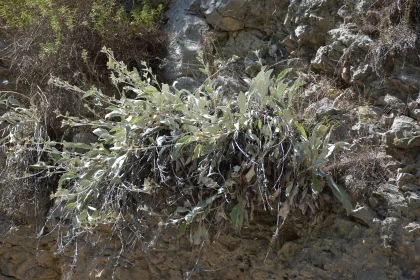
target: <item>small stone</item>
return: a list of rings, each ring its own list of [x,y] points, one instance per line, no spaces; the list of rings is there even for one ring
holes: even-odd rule
[[[344,81],[349,81],[351,76],[350,71],[347,67],[344,67],[342,71],[341,76]]]
[[[414,192],[420,192],[420,186],[415,184],[411,184],[409,183],[410,184],[405,184],[400,187],[401,190],[407,192],[407,191]]]
[[[318,107],[316,110],[316,114],[317,120],[321,120],[323,117],[328,116],[336,115],[337,114],[339,110],[334,107],[333,105],[333,101],[329,99],[325,98],[318,102]]]
[[[394,119],[391,129],[384,134],[384,141],[387,145],[397,147],[397,148],[408,149],[413,147],[420,146],[420,136],[416,135],[420,130],[420,126],[417,121],[409,117],[405,116],[399,116]]]
[[[247,58],[246,58],[244,62],[245,66],[245,71],[249,76],[254,77],[256,76],[261,69],[261,65],[257,62],[251,59]]]
[[[366,206],[362,206],[358,205],[360,206],[356,208],[352,211],[352,216],[360,220],[365,224],[369,226],[371,226],[373,225],[375,220],[377,217],[376,213]]]
[[[397,176],[397,182],[400,186],[400,184],[409,183],[414,183],[416,179],[415,175],[408,173],[399,173]]]
[[[194,91],[194,90],[198,89],[201,84],[200,82],[191,77],[179,77],[174,83],[174,87],[179,90],[185,89],[191,92],[192,94]]]

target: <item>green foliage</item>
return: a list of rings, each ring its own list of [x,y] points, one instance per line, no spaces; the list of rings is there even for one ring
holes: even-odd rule
[[[344,189],[336,184],[330,175],[326,174],[322,169],[328,161],[328,159],[335,149],[344,147],[347,143],[343,142],[338,142],[333,144],[329,144],[329,128],[321,123],[320,123],[315,126],[309,138],[308,138],[301,127],[299,130],[302,135],[302,141],[296,144],[294,148],[295,152],[295,166],[305,166],[307,171],[311,173],[312,181],[311,188],[312,186],[312,191],[315,196],[321,192],[322,188],[320,183],[318,177],[325,178],[334,195],[343,203],[343,206],[346,210],[348,216],[351,212],[352,206]]]
[[[144,1],[141,9],[135,8],[128,13],[123,7],[116,4],[114,0],[95,0],[92,5],[92,9],[89,15],[93,23],[93,27],[97,32],[103,36],[110,33],[120,32],[127,33],[127,29],[133,32],[133,34],[139,33],[140,35],[143,30],[151,31],[154,27],[155,22],[161,15],[163,10],[163,6],[159,4],[158,8],[154,9],[150,7],[149,1]]]
[[[244,210],[243,206],[241,202],[238,203],[238,204],[234,206],[232,210],[230,215],[232,223],[235,228],[241,229],[243,224],[244,218]]]
[[[78,23],[74,22],[78,20],[80,12],[86,12],[77,7],[78,1],[68,1],[67,5],[63,5],[61,1],[55,0],[5,0],[0,3],[0,15],[4,23],[10,27],[23,28],[33,25],[44,23],[49,21],[51,28],[57,33],[66,28],[72,29]],[[154,28],[154,24],[161,15],[163,11],[163,6],[159,5],[156,9],[152,9],[148,1],[144,1],[141,8],[136,8],[128,12],[113,0],[95,0],[93,1],[87,1],[90,8],[89,16],[92,23],[92,27],[102,35],[127,28],[136,29],[142,28],[150,31]],[[85,25],[89,23],[87,18],[83,18]],[[77,8],[69,8],[68,4],[76,7]]]
[[[202,86],[191,92],[184,90],[179,91],[166,85],[159,86],[154,75],[146,65],[140,72],[134,68],[131,72],[125,64],[117,61],[110,49],[102,49],[108,58],[108,67],[112,72],[111,81],[120,91],[121,98],[109,97],[96,88],[86,91],[54,77],[50,81],[55,85],[80,94],[90,99],[96,108],[107,110],[106,116],[98,119],[84,119],[79,117],[59,115],[63,120],[63,126],[86,127],[99,138],[96,143],[61,143],[38,139],[26,149],[40,149],[49,159],[30,166],[35,170],[49,174],[60,174],[58,188],[52,197],[57,204],[65,204],[64,217],[71,219],[73,227],[79,232],[86,232],[97,225],[124,221],[130,223],[131,216],[141,217],[147,214],[162,217],[161,226],[179,225],[179,232],[182,236],[189,227],[192,244],[199,244],[207,235],[207,228],[213,221],[220,222],[229,218],[237,231],[243,227],[251,204],[273,211],[281,201],[285,203],[282,214],[287,216],[289,210],[300,205],[299,192],[304,199],[316,200],[325,180],[349,214],[351,206],[345,191],[333,181],[331,176],[321,171],[333,151],[344,143],[329,144],[329,127],[319,124],[309,133],[299,123],[293,109],[294,96],[302,83],[298,79],[291,86],[283,80],[290,70],[285,70],[272,80],[272,70],[263,67],[260,73],[249,82],[249,91],[239,94],[226,104],[216,89],[207,66],[201,70],[209,76]],[[286,179],[284,174],[287,169],[293,175]]]
[[[0,3],[0,16],[2,20],[8,25],[15,27],[23,28],[25,26],[38,23],[43,17],[47,15],[52,8],[52,2],[49,0],[9,0],[5,0]]]
[[[118,1],[110,0],[72,0],[68,1],[56,0],[5,0],[0,2],[0,28],[10,35],[10,39],[7,43],[9,47],[1,51],[3,56],[11,63],[11,69],[19,73],[21,80],[25,80],[29,84],[45,85],[48,76],[52,73],[69,81],[73,77],[72,83],[99,84],[99,76],[104,75],[100,71],[100,60],[105,58],[97,56],[104,44],[118,51],[119,59],[131,63],[158,57],[165,52],[165,36],[159,29],[160,20],[163,14],[163,5],[152,8],[148,1],[144,1],[131,11],[127,11]],[[27,56],[34,60],[27,64]]]
[[[55,41],[41,42],[41,53],[46,54],[57,51],[61,42],[63,36],[63,32],[74,27],[74,20],[77,9],[71,9],[65,5],[59,5],[58,1],[48,0],[21,0],[15,1],[8,0],[0,2],[0,15],[4,24],[10,27],[20,29],[28,28],[32,26],[43,25],[48,25],[55,35]]]
[[[36,134],[39,139],[40,137],[38,132],[40,120],[35,106],[31,105],[28,109],[16,99],[6,95],[0,96],[0,106],[3,105],[8,109],[0,118],[0,125],[4,125],[3,136],[7,135],[0,140],[0,144],[7,156],[9,160],[20,159],[29,150],[34,148],[33,144],[35,143],[34,138]]]

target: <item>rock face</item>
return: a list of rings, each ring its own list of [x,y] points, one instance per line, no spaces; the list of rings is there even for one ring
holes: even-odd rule
[[[112,279],[132,279],[140,277],[144,279],[317,279],[419,279],[420,224],[416,218],[420,215],[420,187],[413,184],[396,185],[384,184],[364,204],[357,204],[351,216],[347,217],[334,210],[323,218],[321,216],[311,217],[316,226],[309,226],[310,218],[297,213],[290,218],[292,222],[285,225],[277,241],[270,245],[276,217],[266,217],[262,223],[251,223],[239,236],[233,232],[216,237],[212,233],[202,246],[191,246],[187,238],[178,239],[178,230],[170,230],[163,235],[155,231],[157,239],[142,237],[135,247],[121,251],[121,242],[116,236],[111,237],[111,228],[96,228],[91,235],[72,239],[68,236],[63,236],[59,239],[48,235],[38,240],[32,227],[21,225],[10,230],[0,242],[0,263],[2,279]],[[67,242],[78,244],[68,246],[59,255],[55,255],[56,250]],[[83,240],[98,241],[87,245]],[[127,234],[127,243],[132,241]]]
[[[174,2],[166,15],[169,19],[165,29],[169,37],[168,55],[164,64],[164,68],[165,78],[171,83],[180,78],[181,87],[190,88],[197,82],[193,81],[202,79],[201,75],[195,76],[199,73],[198,68],[201,67],[196,61],[197,52],[203,48],[202,40],[209,27],[204,19],[198,13],[200,12],[195,8],[199,5],[199,1],[193,0],[182,0]]]
[[[312,215],[297,210],[290,215],[278,238],[272,241],[276,226],[276,217],[261,213],[240,233],[225,230],[219,237],[216,230],[212,231],[202,246],[192,246],[187,237],[179,238],[177,229],[163,230],[156,225],[147,225],[153,234],[149,236],[135,235],[127,231],[105,227],[93,229],[89,236],[74,236],[70,230],[57,237],[56,232],[49,234],[39,221],[21,221],[19,225],[0,216],[0,279],[162,279],[420,279],[420,56],[388,50],[386,54],[380,52],[386,47],[374,33],[362,32],[353,18],[366,14],[373,1],[277,0],[177,0],[172,3],[167,14],[169,20],[165,29],[170,39],[168,55],[164,64],[166,80],[171,83],[177,81],[177,88],[195,89],[205,77],[198,72],[197,51],[202,50],[221,90],[227,95],[238,93],[245,85],[243,79],[253,77],[260,69],[259,60],[279,71],[289,66],[302,71],[310,70],[334,78],[341,87],[336,87],[330,83],[309,82],[302,95],[302,117],[328,123],[335,127],[332,139],[350,142],[351,153],[342,155],[330,166],[341,178],[341,184],[349,191],[354,207],[352,214],[346,217],[337,201],[328,193],[324,194],[329,205]],[[374,14],[370,12],[365,21],[378,24]],[[0,64],[0,87],[5,78]],[[132,244],[121,251],[121,241]],[[366,98],[366,105],[359,101],[360,97]],[[36,238],[41,231],[45,237]],[[49,225],[49,230],[60,225]],[[80,138],[92,136],[79,134]]]
[[[251,67],[258,62],[257,55],[266,64],[278,70],[291,66],[304,70],[309,69],[333,76],[350,86],[355,86],[365,95],[369,96],[376,105],[387,105],[396,110],[406,109],[397,106],[409,99],[411,102],[410,112],[416,119],[420,111],[417,100],[420,83],[420,57],[412,52],[417,36],[411,32],[403,29],[400,41],[395,34],[400,30],[380,30],[389,40],[379,38],[374,34],[362,31],[378,21],[377,11],[370,11],[366,1],[354,1],[350,3],[344,0],[330,1],[308,1],[304,0],[288,1],[269,0],[265,1],[248,0],[218,1],[214,0],[202,1],[174,1],[168,13],[169,20],[166,31],[170,34],[171,40],[166,67],[166,79],[171,82],[181,77],[190,77],[200,81],[203,77],[193,75],[197,72],[195,56],[198,49],[202,49],[212,57],[226,59],[236,56],[234,63],[242,64],[246,74],[251,76],[256,73]],[[400,102],[395,103],[384,99],[385,94],[390,94]],[[364,19],[365,26],[357,25],[358,18]],[[225,79],[227,83],[233,84],[231,80]]]

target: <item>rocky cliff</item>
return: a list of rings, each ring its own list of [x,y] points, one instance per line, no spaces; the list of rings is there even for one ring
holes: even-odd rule
[[[169,38],[169,51],[163,66],[166,81],[177,82],[176,87],[192,89],[205,79],[198,74],[197,52],[202,49],[206,61],[211,66],[220,88],[227,95],[237,93],[245,86],[243,79],[252,77],[260,70],[260,61],[279,72],[288,66],[299,72],[307,83],[301,93],[302,117],[331,123],[335,126],[333,138],[350,143],[350,150],[334,160],[328,167],[349,192],[354,208],[350,216],[346,216],[340,205],[330,193],[323,194],[324,206],[316,211],[308,211],[313,205],[309,204],[293,211],[276,240],[272,239],[276,226],[276,217],[262,212],[240,233],[226,229],[213,229],[201,246],[192,246],[187,238],[178,238],[177,229],[163,229],[156,223],[145,225],[153,235],[135,236],[103,226],[78,239],[74,244],[60,251],[67,239],[54,233],[53,225],[43,229],[43,219],[0,219],[0,279],[176,279],[420,279],[420,60],[419,51],[420,1],[400,1],[294,0],[290,1],[222,0],[174,0],[167,12],[168,21],[165,28]],[[121,242],[128,244],[137,237],[140,241],[133,247],[121,246]]]

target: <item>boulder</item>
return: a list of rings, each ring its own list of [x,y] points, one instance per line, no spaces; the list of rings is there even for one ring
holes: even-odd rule
[[[168,52],[163,64],[164,72],[164,79],[171,85],[177,78],[184,77],[190,77],[200,81],[205,78],[198,69],[203,66],[198,63],[196,58],[199,51],[203,51],[203,46],[202,41],[206,31],[210,28],[205,20],[198,14],[197,5],[200,2],[196,0],[177,0],[172,3],[166,13],[169,20],[165,26],[164,30],[167,34],[169,38]]]
[[[392,146],[397,148],[408,149],[415,147],[420,147],[420,126],[419,122],[409,117],[405,116],[400,116],[395,118],[390,130],[385,133],[384,137],[385,137],[384,141],[387,145]]]

